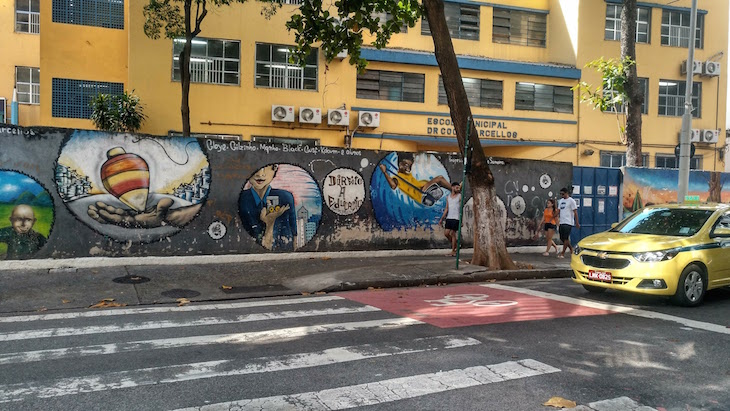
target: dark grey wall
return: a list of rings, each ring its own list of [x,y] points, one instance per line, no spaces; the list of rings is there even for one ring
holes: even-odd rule
[[[223,254],[293,251],[328,251],[448,247],[438,222],[444,209],[447,190],[436,188],[434,198],[421,199],[421,192],[396,175],[398,161],[408,157],[413,160],[414,187],[434,178],[438,182],[461,180],[463,162],[459,155],[420,153],[405,153],[197,139],[172,139],[68,129],[0,127],[0,185],[7,189],[0,197],[0,230],[10,225],[9,215],[21,202],[33,208],[37,221],[33,229],[48,239],[45,244],[19,235],[0,244],[1,254],[7,241],[19,241],[5,258],[64,258],[94,256],[119,256]],[[547,199],[571,183],[572,167],[570,163],[493,158],[490,164],[496,180],[497,194],[503,205],[508,245],[537,244],[533,239]],[[267,237],[260,209],[246,184],[259,169],[270,172],[263,182],[276,170],[267,199],[271,210],[272,235]],[[465,191],[464,240],[468,246],[472,235],[468,184]],[[391,190],[380,164],[399,185]]]

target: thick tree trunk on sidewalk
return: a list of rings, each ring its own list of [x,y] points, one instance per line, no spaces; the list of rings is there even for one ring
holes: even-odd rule
[[[474,217],[474,253],[471,264],[484,266],[490,269],[514,269],[516,266],[507,252],[505,238],[505,229],[501,225],[500,213],[495,202],[495,182],[482,148],[473,121],[468,99],[445,18],[443,0],[424,0],[423,2],[434,44],[435,56],[441,72],[452,121],[455,128],[460,149],[463,154],[467,137],[471,148],[471,168],[469,179],[473,197]],[[467,124],[471,121],[470,134],[466,135]]]
[[[636,64],[632,64],[625,69],[627,72],[625,73],[627,81],[624,87],[628,99],[626,125],[626,142],[627,146],[626,157],[626,165],[634,167],[643,167],[642,154],[642,138],[641,134],[643,94],[639,86]],[[637,4],[636,0],[624,0],[621,15],[622,26],[621,39],[621,54],[622,60],[628,57],[635,62],[636,58],[635,41],[636,33]]]

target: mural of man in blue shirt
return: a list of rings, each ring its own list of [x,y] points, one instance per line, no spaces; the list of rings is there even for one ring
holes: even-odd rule
[[[242,191],[239,200],[239,212],[244,228],[261,245],[266,249],[273,250],[293,251],[296,247],[295,240],[297,236],[296,213],[293,195],[287,190],[272,188],[270,184],[276,175],[278,164],[272,164],[263,167],[256,171],[249,179],[250,187]]]

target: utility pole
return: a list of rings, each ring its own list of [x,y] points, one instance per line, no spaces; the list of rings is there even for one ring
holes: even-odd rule
[[[682,127],[680,137],[679,169],[678,194],[677,202],[681,204],[685,202],[685,197],[688,193],[690,158],[691,155],[690,150],[690,135],[692,116],[692,101],[694,53],[695,49],[696,33],[697,0],[692,0],[690,19],[690,41],[688,49],[688,57],[686,65],[686,80],[685,109],[682,121]]]

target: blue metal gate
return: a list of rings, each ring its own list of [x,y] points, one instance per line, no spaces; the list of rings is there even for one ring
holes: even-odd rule
[[[618,222],[620,218],[619,208],[622,177],[620,169],[615,168],[573,167],[573,191],[572,196],[578,204],[578,215],[580,228],[572,230],[570,238],[572,244],[576,244],[581,239],[591,234],[604,231],[610,228],[612,223]]]

